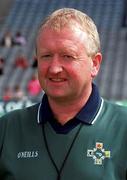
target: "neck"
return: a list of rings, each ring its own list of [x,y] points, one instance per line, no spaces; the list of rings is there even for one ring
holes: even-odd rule
[[[59,123],[63,125],[76,116],[76,115],[82,108],[86,103],[87,102],[89,97],[91,93],[91,92],[87,94],[88,95],[84,97],[86,98],[77,99],[69,101],[67,100],[66,102],[65,97],[63,101],[54,99],[48,97],[49,103],[53,113],[55,117],[58,121]]]

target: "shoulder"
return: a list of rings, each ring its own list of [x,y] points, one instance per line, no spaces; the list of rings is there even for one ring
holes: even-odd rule
[[[122,105],[120,105],[114,102],[107,100],[104,99],[104,105],[105,107],[114,111],[122,112],[123,114],[123,112],[127,113],[127,107]]]
[[[0,152],[1,154],[3,144],[6,134],[10,134],[11,135],[17,131],[19,131],[21,129],[25,129],[25,127],[30,127],[30,122],[38,124],[37,123],[37,116],[39,104],[34,104],[36,105],[33,105],[29,107],[17,110],[12,111],[6,114],[0,118]]]
[[[11,111],[12,112],[7,113],[3,116],[0,118],[0,121],[4,119],[5,120],[9,120],[7,119],[11,120],[14,119],[12,120],[16,119],[19,120],[17,119],[23,118],[23,119],[28,116],[32,116],[37,113],[39,105],[40,104],[34,104],[34,105],[24,108]]]
[[[34,104],[36,105],[32,105],[32,106],[21,109],[15,110],[8,113],[4,115],[0,118],[0,137],[2,133],[2,132],[11,127],[14,127],[16,125],[20,124],[20,125],[25,123],[29,123],[30,120],[32,123],[32,119],[33,121],[36,120],[37,122],[37,116],[39,104]]]
[[[106,100],[104,100],[104,106],[103,104],[104,108],[104,113],[108,115],[107,116],[113,117],[119,120],[123,120],[121,119],[125,120],[126,123],[127,121],[127,107],[125,106],[119,105],[113,102]]]
[[[36,105],[32,105],[32,106],[21,109],[15,110],[8,113],[4,115],[0,118],[0,149],[1,151],[1,147],[4,140],[4,135],[5,137],[6,132],[14,132],[16,129],[23,128],[27,125],[30,126],[29,124],[34,123],[38,124],[37,123],[37,116],[39,105],[40,104],[34,104]],[[29,123],[30,122],[32,123]]]

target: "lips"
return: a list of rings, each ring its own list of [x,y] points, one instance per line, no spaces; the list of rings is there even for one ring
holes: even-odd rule
[[[63,82],[67,80],[64,78],[49,78],[50,81],[55,82]]]

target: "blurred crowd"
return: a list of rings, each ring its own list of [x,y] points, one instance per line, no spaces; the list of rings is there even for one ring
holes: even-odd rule
[[[36,100],[36,99],[43,91],[40,86],[37,75],[36,71],[37,65],[37,60],[35,56],[33,57],[32,62],[30,61],[29,60],[24,54],[21,53],[17,55],[16,56],[12,64],[13,68],[19,68],[23,70],[27,70],[27,68],[31,67],[34,71],[32,72],[34,72],[26,85],[26,89],[24,91],[20,85],[20,84],[13,85],[15,86],[13,87],[5,86],[2,96],[2,100],[6,101],[15,100],[20,100],[31,99]],[[16,34],[12,36],[11,32],[7,31],[1,39],[0,42],[0,46],[3,47],[7,48],[15,46],[25,46],[27,43],[27,41],[20,31],[16,32]],[[0,57],[0,77],[4,75],[4,71],[7,61],[6,57]]]
[[[13,37],[10,31],[6,31],[4,35],[0,41],[0,45],[6,47],[11,47],[15,45],[21,46],[26,45],[27,41],[25,37],[24,37],[20,31],[16,32],[16,33]]]

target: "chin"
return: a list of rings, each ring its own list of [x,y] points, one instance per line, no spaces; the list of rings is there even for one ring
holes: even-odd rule
[[[68,95],[64,92],[66,91],[63,91],[59,90],[61,91],[57,90],[50,89],[50,90],[45,91],[47,95],[54,97],[62,97]]]
[[[65,102],[65,100],[68,96],[64,94],[65,95],[61,94],[48,94],[46,95],[52,99],[57,100],[64,100]]]
[[[65,96],[66,95],[54,94],[47,94],[48,96],[54,98],[59,98],[57,99],[61,98],[64,98]]]

